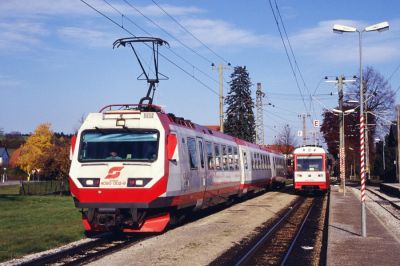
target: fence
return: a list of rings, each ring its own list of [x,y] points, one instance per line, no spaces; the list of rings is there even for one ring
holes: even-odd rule
[[[31,182],[24,181],[21,183],[20,192],[21,195],[40,195],[61,194],[69,194],[69,183],[66,181],[60,181],[56,180],[58,181],[29,181]]]

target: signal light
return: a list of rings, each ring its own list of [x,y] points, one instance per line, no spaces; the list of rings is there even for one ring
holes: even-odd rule
[[[99,187],[100,183],[100,178],[78,178],[78,180],[84,188],[85,187]]]
[[[151,180],[151,178],[128,178],[127,187],[143,187],[147,185]]]

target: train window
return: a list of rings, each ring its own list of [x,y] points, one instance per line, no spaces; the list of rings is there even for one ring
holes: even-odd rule
[[[215,165],[217,170],[221,170],[222,169],[221,166],[221,160],[220,145],[218,144],[214,144],[215,158]]]
[[[198,140],[199,148],[200,158],[200,162],[201,168],[204,168],[205,167],[204,156],[203,144],[201,140]]]
[[[234,170],[233,159],[233,148],[230,146],[228,146],[228,158],[229,170]]]
[[[296,161],[297,159],[296,170],[297,171],[323,171],[323,163],[322,156],[297,156]]]
[[[83,132],[81,138],[81,143],[79,151],[79,162],[96,161],[148,161],[152,162],[157,160],[159,137],[159,132],[155,130],[133,130],[128,131],[124,130],[106,129],[100,130],[88,130]]]
[[[235,169],[238,170],[239,170],[239,160],[238,151],[237,147],[234,147],[233,149],[234,157],[234,161]]]
[[[222,145],[222,152],[223,164],[223,168],[224,170],[228,170],[228,160],[227,149],[225,145]]]
[[[194,138],[187,138],[187,142],[189,154],[189,158],[190,168],[192,169],[196,169],[198,168],[197,153],[196,147],[196,143]]]
[[[267,159],[267,163],[269,171],[271,168],[271,164],[270,157],[268,154]]]
[[[256,154],[254,153],[253,152],[251,157],[252,159],[252,169],[256,169]]]
[[[213,155],[212,144],[210,142],[206,142],[206,147],[207,161],[208,169],[213,170],[214,168],[214,159]]]

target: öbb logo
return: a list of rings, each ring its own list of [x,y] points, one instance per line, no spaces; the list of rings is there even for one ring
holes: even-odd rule
[[[118,166],[120,167],[113,167],[109,169],[108,174],[105,178],[106,179],[111,179],[118,178],[120,175],[121,171],[124,167],[122,166]]]

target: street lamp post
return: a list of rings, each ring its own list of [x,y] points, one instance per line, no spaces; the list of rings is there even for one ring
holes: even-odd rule
[[[356,28],[352,27],[335,24],[333,27],[333,31],[337,33],[352,32],[357,32],[359,36],[359,56],[360,78],[360,146],[361,182],[361,221],[362,237],[366,237],[366,221],[365,198],[365,160],[364,147],[365,149],[364,136],[365,131],[364,124],[364,100],[363,86],[362,63],[362,33],[372,31],[383,31],[389,29],[389,23],[385,21],[380,23],[369,26],[362,30],[361,31]]]

